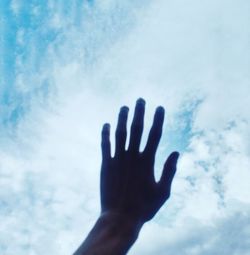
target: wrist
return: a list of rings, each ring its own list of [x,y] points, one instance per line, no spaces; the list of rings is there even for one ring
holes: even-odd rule
[[[127,254],[127,252],[136,240],[143,225],[140,221],[119,213],[113,212],[106,212],[101,214],[88,236],[84,242],[74,254],[75,255],[94,255],[92,254],[101,255],[109,255],[113,254],[122,255]]]
[[[116,212],[104,212],[103,214],[102,212],[97,222],[104,228],[106,228],[106,231],[109,233],[110,237],[114,237],[133,242],[136,240],[143,225],[144,224],[140,221],[136,219],[120,213]]]

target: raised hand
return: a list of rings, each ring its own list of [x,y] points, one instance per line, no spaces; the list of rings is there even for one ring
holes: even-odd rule
[[[145,106],[145,101],[139,98],[136,103],[134,115],[131,127],[129,145],[127,151],[125,148],[127,133],[126,126],[129,108],[125,106],[120,109],[116,131],[115,153],[114,157],[111,157],[110,132],[110,124],[104,124],[102,132],[102,156],[101,179],[101,205],[102,213],[115,213],[139,221],[143,223],[151,219],[170,196],[171,185],[176,169],[176,165],[179,153],[174,151],[168,158],[164,166],[162,175],[159,182],[156,182],[154,176],[154,164],[156,151],[162,134],[162,129],[164,118],[164,108],[159,106],[156,110],[152,126],[144,151],[140,152],[139,150],[143,129]]]
[[[127,133],[126,126],[128,114],[128,107],[122,107],[119,114],[116,132],[115,151],[114,157],[111,156],[110,133],[110,124],[104,124],[102,132],[102,155],[101,178],[101,214],[96,223],[84,242],[75,253],[75,255],[125,255],[136,240],[142,227],[145,222],[150,220],[154,216],[170,195],[171,185],[176,169],[176,165],[179,153],[173,151],[164,164],[163,172],[159,182],[156,182],[154,176],[154,164],[156,151],[161,137],[164,118],[164,108],[159,106],[156,110],[152,126],[144,151],[140,152],[139,150],[143,129],[145,106],[145,101],[142,99],[138,99],[136,104],[135,111],[131,127],[129,145],[127,151],[125,148]]]

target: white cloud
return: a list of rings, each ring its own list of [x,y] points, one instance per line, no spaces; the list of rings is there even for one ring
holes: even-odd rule
[[[208,255],[213,254],[219,254],[223,255],[228,253],[238,255],[242,254],[246,255],[249,254],[249,247],[250,243],[249,234],[250,229],[249,220],[249,211],[242,213],[231,213],[222,219],[213,219],[210,224],[204,225],[197,221],[191,218],[186,218],[182,225],[174,228],[163,228],[159,225],[153,224],[147,227],[143,234],[143,240],[139,241],[130,254],[160,254],[164,255],[180,253],[186,255],[193,255],[204,254]]]
[[[111,122],[113,135],[116,123],[116,118],[120,105],[127,104],[131,108],[129,122],[132,116],[134,102],[140,95],[147,100],[146,125],[143,141],[145,143],[155,107],[160,104],[166,107],[166,131],[170,130],[177,142],[179,134],[186,137],[185,146],[177,145],[182,148],[178,171],[173,187],[172,198],[159,213],[155,220],[146,226],[130,254],[225,254],[246,255],[249,249],[249,163],[250,159],[249,130],[249,75],[247,71],[249,64],[249,52],[247,43],[249,22],[247,10],[249,3],[242,0],[236,3],[232,1],[193,1],[188,3],[181,1],[170,2],[162,1],[140,8],[140,4],[131,2],[109,1],[96,6],[91,16],[92,9],[72,4],[65,14],[64,3],[60,4],[50,1],[48,17],[38,31],[54,31],[57,35],[40,55],[36,53],[37,40],[32,40],[32,49],[22,67],[21,60],[15,88],[24,96],[27,112],[15,128],[12,138],[0,138],[3,144],[0,155],[0,215],[1,221],[0,250],[5,254],[69,254],[77,247],[94,222],[99,212],[100,131],[102,124],[107,121]],[[175,145],[168,146],[169,133],[165,133],[159,149],[156,171],[158,177],[166,155]],[[77,23],[77,11],[88,10],[88,16],[81,15]],[[43,94],[43,81],[48,81],[48,91]],[[34,68],[36,61],[40,62],[38,70]],[[18,241],[10,244],[12,238]]]

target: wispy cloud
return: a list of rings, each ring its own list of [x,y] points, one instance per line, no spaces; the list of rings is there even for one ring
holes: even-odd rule
[[[128,1],[111,0],[102,2],[88,1],[57,2],[52,0],[40,5],[37,1],[2,3],[0,20],[4,37],[1,41],[0,52],[4,60],[1,67],[0,124],[0,254],[70,254],[82,240],[98,216],[99,206],[100,130],[102,123],[109,121],[114,132],[118,110],[122,104],[130,105],[130,124],[135,100],[140,96],[148,100],[143,140],[145,144],[155,107],[162,104],[166,109],[166,120],[163,138],[157,155],[156,176],[160,175],[162,165],[168,153],[173,150],[180,150],[181,157],[171,199],[154,220],[146,226],[131,254],[229,254],[246,255],[250,247],[248,238],[250,197],[248,188],[250,155],[249,132],[249,65],[250,53],[248,48],[249,34],[248,1],[202,1],[194,0],[188,3],[181,1],[170,2]]]

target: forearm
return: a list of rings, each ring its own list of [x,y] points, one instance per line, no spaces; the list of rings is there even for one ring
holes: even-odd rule
[[[126,254],[138,237],[142,224],[138,222],[122,216],[118,214],[102,214],[99,218],[91,231],[84,242],[74,254],[75,255],[122,255]]]

